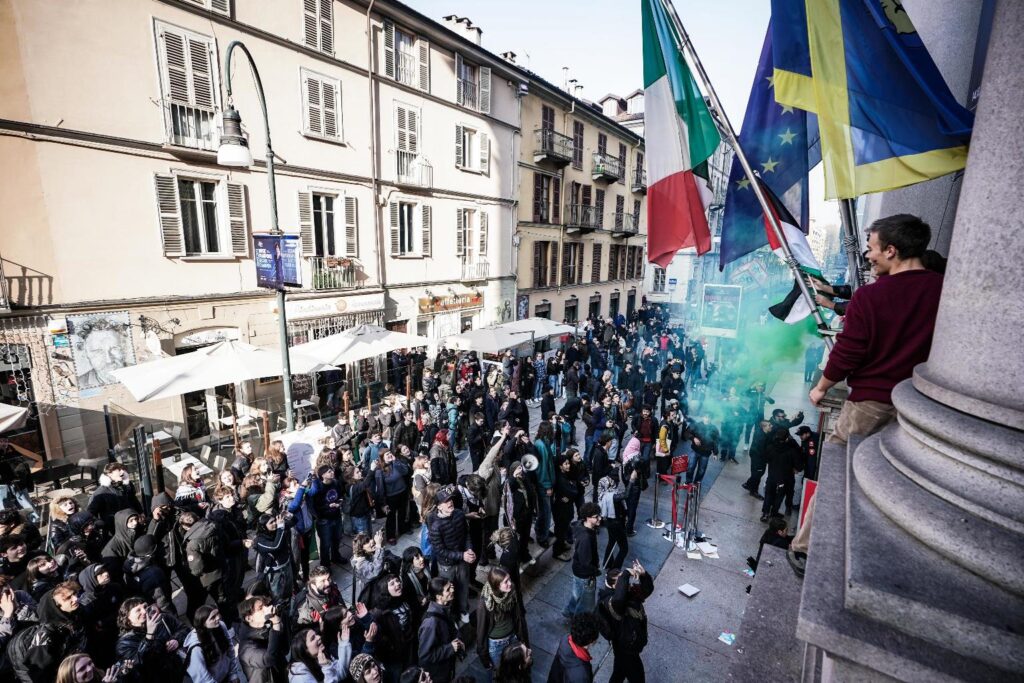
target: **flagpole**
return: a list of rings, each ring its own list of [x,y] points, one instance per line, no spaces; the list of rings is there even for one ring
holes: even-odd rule
[[[766,197],[744,153],[739,144],[737,136],[681,21],[671,0],[660,0],[666,8],[678,35],[672,37],[682,41],[682,45],[676,45],[677,49],[687,52],[711,101],[711,107],[719,127],[733,149],[767,219],[780,244],[785,256],[785,260],[798,284],[801,294],[809,305],[819,330],[829,329],[805,280],[775,213],[770,208]],[[826,346],[831,350],[834,340],[828,335],[822,335]]]
[[[847,256],[849,276],[849,284],[854,292],[858,287],[864,284],[864,270],[861,263],[860,244],[858,238],[858,228],[855,207],[855,199],[841,199],[840,204],[840,214],[843,231],[843,244]]]

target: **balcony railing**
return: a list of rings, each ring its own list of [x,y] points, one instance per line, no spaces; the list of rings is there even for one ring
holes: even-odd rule
[[[163,105],[165,120],[165,131],[167,144],[207,151],[216,151],[218,146],[216,123],[218,113],[213,109],[164,100]]]
[[[6,278],[3,271],[3,260],[0,256],[0,312],[10,312],[10,297],[8,291],[8,286]]]
[[[415,87],[419,87],[419,61],[415,55],[396,51],[395,56],[396,60],[395,67],[395,80],[404,84]]]
[[[426,159],[416,153],[404,151],[397,151],[397,181],[402,183],[424,187],[432,187],[432,167]]]
[[[573,160],[575,146],[571,137],[558,133],[553,130],[540,128],[534,131],[535,139],[534,162],[549,161],[560,167],[564,167]]]
[[[475,262],[462,262],[462,282],[468,282],[486,280],[489,276],[489,263],[485,261],[479,261]]]
[[[646,193],[647,187],[646,171],[641,168],[636,168],[633,175],[631,188],[633,193]]]
[[[462,104],[467,107],[474,110],[478,110],[478,86],[475,82],[460,78],[459,83],[462,94]]]
[[[612,235],[617,237],[628,236],[638,234],[639,218],[637,214],[622,212],[615,213],[615,227],[613,228]]]
[[[343,257],[325,256],[325,257],[309,257],[312,274],[312,288],[318,290],[349,289],[361,287],[357,274],[356,264],[353,259]]]
[[[591,205],[579,204],[569,204],[566,208],[566,228],[571,231],[592,230],[600,229],[599,215],[595,207]]]
[[[551,210],[547,201],[535,201],[533,204],[532,221],[538,223],[551,223]]]
[[[595,180],[606,180],[613,181],[623,179],[624,170],[620,159],[601,152],[594,152],[592,158],[592,178]]]

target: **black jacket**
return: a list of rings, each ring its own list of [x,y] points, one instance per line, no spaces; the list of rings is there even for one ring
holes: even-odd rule
[[[575,545],[572,563],[572,570],[575,577],[586,579],[594,578],[600,574],[600,566],[598,560],[598,529],[589,529],[582,523],[577,523],[573,529]]]
[[[143,557],[132,554],[126,560],[124,564],[124,581],[127,591],[132,595],[155,601],[162,613],[169,614],[177,613],[172,601],[172,590],[168,574],[160,567],[155,564],[153,556]]]
[[[284,683],[288,680],[286,657],[288,650],[288,640],[283,623],[281,629],[266,627],[254,629],[243,621],[238,631],[239,651],[239,661],[248,683]]]
[[[637,584],[630,585],[631,574],[623,571],[614,589],[602,589],[598,603],[598,613],[605,623],[605,635],[616,652],[620,651],[639,655],[648,643],[648,621],[643,602],[654,592],[653,578],[646,572],[642,574]]]
[[[86,509],[105,525],[107,533],[111,533],[114,527],[114,516],[119,511],[127,509],[142,513],[142,507],[136,495],[133,483],[125,484],[112,484],[102,485],[93,491]]]
[[[80,624],[80,614],[67,615],[59,611],[51,593],[45,594],[38,606],[40,623],[18,632],[7,646],[7,655],[18,683],[37,683],[56,680],[57,669],[64,658],[71,653],[88,651],[85,631]]]
[[[432,547],[434,556],[440,564],[449,566],[456,565],[462,561],[464,552],[470,548],[466,519],[463,510],[455,509],[450,517],[444,518],[440,517],[436,510],[430,514],[427,520],[429,541]]]
[[[793,438],[789,435],[787,430],[776,429],[767,436],[765,449],[767,464],[768,478],[777,481],[786,481],[794,477],[794,470],[800,470],[802,457],[800,447]]]
[[[430,674],[432,681],[454,681],[456,654],[450,643],[459,636],[458,629],[447,608],[433,601],[428,606],[418,631],[418,652],[419,666]]]
[[[570,635],[566,635],[559,640],[557,650],[546,683],[593,683],[593,669],[592,664],[579,658],[573,650],[569,642]]]
[[[224,565],[224,539],[218,525],[208,519],[200,519],[186,532],[183,540],[187,563],[191,573],[198,578],[204,587],[209,587],[221,579],[223,575]]]
[[[489,655],[488,643],[489,639],[488,635],[495,624],[493,614],[486,609],[485,601],[482,597],[478,602],[476,613],[476,650],[482,664],[488,669],[497,666],[498,662],[492,662]],[[515,597],[515,605],[512,609],[512,618],[514,623],[513,634],[523,644],[529,647],[529,636],[525,610],[518,592]]]
[[[540,406],[541,414],[541,421],[547,421],[551,415],[556,413],[556,408],[554,395],[551,393],[545,393],[542,397]]]
[[[147,639],[145,627],[122,632],[116,644],[116,657],[118,661],[130,660],[134,663],[124,683],[180,683],[184,674],[185,666],[177,652],[167,652],[166,643],[171,640],[177,640],[181,648],[190,630],[171,614],[163,613],[153,639]]]
[[[116,558],[125,559],[132,552],[135,539],[140,530],[140,526],[130,530],[127,525],[128,520],[131,516],[140,514],[136,511],[131,509],[124,509],[117,512],[114,517],[113,537],[107,543],[103,549],[102,554],[104,558]]]

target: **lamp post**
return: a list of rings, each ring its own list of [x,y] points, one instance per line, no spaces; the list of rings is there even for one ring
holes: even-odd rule
[[[232,41],[227,47],[224,60],[225,84],[228,106],[222,116],[223,128],[217,158],[218,164],[231,167],[248,167],[252,165],[253,159],[246,139],[242,132],[240,115],[232,103],[231,68],[231,57],[236,46],[244,53],[250,65],[263,115],[266,139],[266,159],[271,215],[271,234],[278,235],[283,234],[279,227],[277,207],[274,160],[266,101],[260,77],[251,53],[241,41]],[[294,430],[294,408],[292,400],[292,382],[288,347],[287,320],[285,306],[285,294],[283,287],[277,290],[277,305],[279,316],[279,334],[282,358],[282,374],[287,432]]]

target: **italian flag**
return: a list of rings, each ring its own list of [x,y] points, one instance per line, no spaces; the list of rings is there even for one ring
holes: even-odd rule
[[[642,0],[643,61],[645,94],[645,131],[649,185],[647,197],[648,225],[648,260],[665,269],[679,249],[695,247],[699,255],[711,249],[711,237],[706,215],[712,196],[708,180],[707,161],[721,142],[719,132],[683,56],[676,46],[681,44],[663,0]]]

